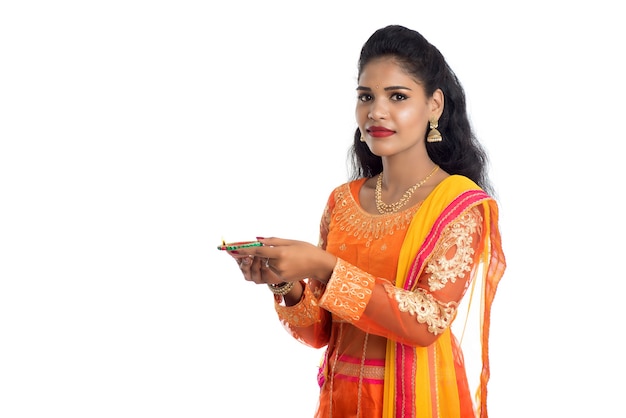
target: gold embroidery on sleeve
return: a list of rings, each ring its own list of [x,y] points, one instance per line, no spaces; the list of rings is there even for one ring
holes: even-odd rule
[[[324,293],[319,302],[320,306],[330,311],[339,317],[348,320],[355,321],[359,320],[366,307],[369,300],[372,294],[372,289],[375,283],[374,277],[346,263],[339,258]]]
[[[295,305],[290,307],[284,306],[277,303],[275,305],[275,309],[278,314],[280,321],[284,323],[286,326],[301,327],[307,327],[312,325],[319,320],[320,314],[319,315],[320,308],[318,305],[318,301],[312,292],[308,283],[304,285],[304,292],[301,301]]]
[[[457,302],[441,303],[423,289],[419,288],[414,291],[409,291],[401,289],[389,284],[385,284],[386,291],[398,302],[398,307],[402,312],[406,312],[416,316],[417,322],[428,325],[428,331],[436,335],[443,333],[453,320],[458,306]]]
[[[430,275],[428,282],[430,291],[436,291],[441,289],[449,282],[455,283],[458,278],[464,278],[466,272],[471,271],[474,251],[472,247],[473,239],[473,235],[482,228],[482,217],[478,209],[474,207],[469,210],[465,213],[457,220],[448,226],[436,248],[431,259],[425,268],[424,272]],[[450,249],[454,249],[454,254],[450,259],[446,255]]]
[[[325,249],[327,244],[326,240],[328,235],[330,222],[330,209],[327,203],[324,209],[321,221],[320,222],[320,233],[318,243],[318,247]]]

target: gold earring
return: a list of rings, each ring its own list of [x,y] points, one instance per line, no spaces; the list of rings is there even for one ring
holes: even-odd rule
[[[432,119],[429,121],[430,129],[430,130],[427,136],[427,142],[431,143],[436,142],[440,142],[442,141],[442,137],[441,133],[437,130],[438,126],[438,120],[434,118],[430,118]]]
[[[365,142],[365,139],[363,135],[361,135],[360,140],[361,142]]]

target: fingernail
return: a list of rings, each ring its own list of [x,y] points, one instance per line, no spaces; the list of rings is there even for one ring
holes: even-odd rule
[[[239,254],[239,252],[235,250],[231,250],[231,253],[234,254]]]
[[[266,238],[263,237],[256,237],[257,240],[262,240]]]

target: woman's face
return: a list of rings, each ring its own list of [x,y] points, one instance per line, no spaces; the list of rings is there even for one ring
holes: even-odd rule
[[[373,154],[383,157],[388,157],[420,147],[425,148],[425,136],[429,118],[433,116],[439,117],[443,110],[443,94],[439,89],[432,97],[427,98],[423,87],[413,78],[406,73],[392,58],[379,58],[372,61],[365,66],[360,76],[357,91],[356,119],[361,132],[364,139]]]

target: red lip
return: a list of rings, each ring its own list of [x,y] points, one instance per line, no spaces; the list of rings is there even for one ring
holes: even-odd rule
[[[383,127],[374,126],[367,129],[367,132],[373,137],[379,138],[383,137],[387,137],[392,135],[396,132]]]

